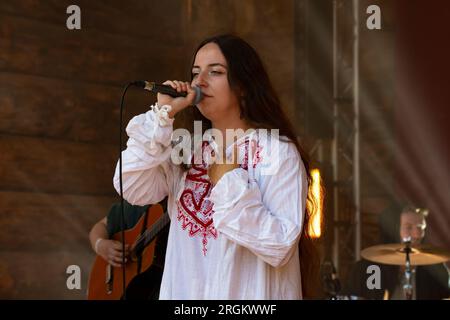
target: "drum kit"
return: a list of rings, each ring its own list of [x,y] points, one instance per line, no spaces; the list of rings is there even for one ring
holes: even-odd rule
[[[413,289],[412,278],[413,268],[417,266],[431,265],[435,264],[444,263],[450,260],[450,252],[440,248],[426,244],[412,245],[410,237],[409,239],[404,239],[403,243],[387,244],[371,246],[361,251],[361,256],[365,259],[377,263],[391,265],[404,266],[404,283],[403,290],[406,300],[413,300]],[[362,298],[350,296],[349,300],[358,300]]]
[[[362,257],[367,260],[383,264],[404,266],[404,283],[403,290],[406,300],[413,300],[412,269],[416,266],[431,265],[445,262],[450,260],[450,253],[443,249],[433,246],[424,244],[414,245],[411,244],[411,239],[409,238],[404,240],[402,244],[393,244],[377,245],[364,249],[361,253]]]

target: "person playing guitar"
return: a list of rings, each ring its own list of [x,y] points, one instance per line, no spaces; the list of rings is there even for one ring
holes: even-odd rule
[[[97,255],[90,277],[89,282],[88,299],[102,300],[103,299],[114,299],[123,298],[121,290],[110,290],[113,292],[105,293],[105,279],[107,271],[104,266],[106,265],[110,272],[115,271],[114,277],[121,281],[122,248],[122,244],[120,240],[121,228],[121,204],[118,202],[113,204],[108,214],[94,225],[89,233],[89,237],[92,248]],[[127,299],[158,299],[160,286],[164,264],[165,252],[167,240],[168,228],[168,224],[158,233],[158,237],[154,240],[155,244],[151,251],[143,251],[142,256],[150,254],[150,268],[143,264],[148,269],[142,270],[133,270],[133,274],[128,273],[126,296]],[[151,221],[147,222],[147,218],[144,213],[152,214],[151,210],[156,209],[150,205],[142,206],[132,205],[124,200],[124,208],[125,228],[126,232],[131,233],[133,228],[138,229],[131,237],[133,243],[137,241],[137,236],[141,236],[151,223]],[[131,244],[126,241],[125,248],[125,264],[130,264],[132,250]],[[166,200],[161,203],[164,213],[166,210]],[[115,288],[119,288],[122,286],[116,286]],[[157,218],[152,216],[150,219]]]

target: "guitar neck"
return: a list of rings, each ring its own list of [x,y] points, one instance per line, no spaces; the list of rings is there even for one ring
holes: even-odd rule
[[[154,239],[164,227],[168,224],[170,220],[169,216],[167,212],[165,212],[154,224],[151,228],[147,229],[136,241],[134,247],[132,251],[132,254],[137,255],[145,249]]]

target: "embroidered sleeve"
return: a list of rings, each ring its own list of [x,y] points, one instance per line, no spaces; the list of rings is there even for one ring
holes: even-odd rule
[[[277,172],[264,178],[268,180],[265,195],[261,193],[256,181],[249,181],[247,171],[241,168],[235,169],[225,174],[211,191],[210,199],[213,203],[214,213],[213,217],[215,228],[229,239],[247,248],[266,262],[275,267],[285,264],[292,255],[296,248],[301,233],[306,197],[306,181],[304,167],[299,157],[292,157],[283,160],[283,164]]]
[[[123,190],[124,198],[132,204],[139,205],[143,205],[156,203],[164,199],[168,194],[175,182],[180,170],[177,166],[173,165],[170,160],[171,146],[171,138],[173,130],[173,123],[174,119],[170,119],[167,114],[170,110],[170,106],[163,106],[160,108],[155,104],[150,111],[132,118],[126,129],[129,138],[127,142],[127,148],[122,153],[123,164],[122,165]],[[119,161],[116,166],[115,174],[113,180],[114,186],[118,193],[120,192],[119,181]]]

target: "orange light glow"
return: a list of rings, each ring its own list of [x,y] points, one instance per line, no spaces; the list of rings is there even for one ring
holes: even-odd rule
[[[313,238],[319,238],[321,235],[321,231],[323,200],[321,189],[321,179],[320,170],[316,169],[311,170],[312,184],[311,193],[312,191],[312,197],[314,201],[314,205],[308,204],[311,214],[311,219],[308,230],[309,235]]]

